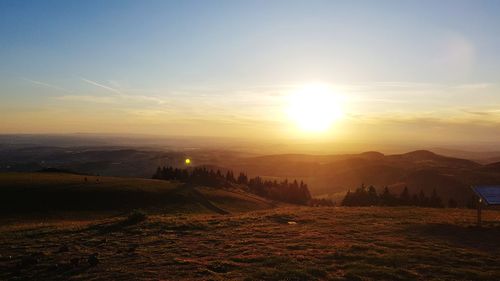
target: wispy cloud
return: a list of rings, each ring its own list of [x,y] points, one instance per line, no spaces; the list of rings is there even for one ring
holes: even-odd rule
[[[482,111],[477,111],[463,110],[464,113],[465,111],[465,113],[477,116],[489,116],[493,113],[490,112]]]
[[[500,110],[489,108],[491,109],[476,109],[472,110],[468,109],[462,109],[461,111],[471,115],[489,117],[491,118],[496,117],[500,117]]]
[[[167,103],[165,100],[155,97],[146,96],[130,95],[121,94],[119,95],[98,96],[94,95],[67,95],[56,97],[57,100],[66,101],[70,101],[89,102],[93,103],[114,104],[130,104],[132,101],[136,107],[138,103],[148,103],[160,105]]]
[[[83,77],[80,77],[81,80],[89,84],[99,87],[117,94],[123,94],[118,90],[116,89],[103,84],[97,82],[92,80],[87,79]]]
[[[117,103],[120,101],[148,102],[159,104],[164,104],[165,100],[154,96],[138,95],[134,95],[126,94],[123,90],[108,86],[98,82],[82,77],[78,77],[83,81],[91,85],[104,89],[117,95],[112,98],[110,97],[106,98],[102,98],[95,96],[86,96],[82,99],[80,95],[80,98],[83,102],[85,100],[91,102],[99,102],[110,103],[112,100]],[[113,82],[114,85],[120,85],[116,82]],[[73,99],[79,99],[77,96]]]
[[[24,80],[28,82],[33,84],[42,86],[58,90],[64,92],[68,93],[72,93],[71,91],[59,86],[55,85],[40,81],[30,79],[25,77],[20,77]]]
[[[105,97],[101,96],[81,95],[63,95],[65,96],[60,96],[55,98],[55,99],[63,101],[78,102],[87,102],[98,103],[111,104],[116,103],[116,99],[114,97],[104,96]]]

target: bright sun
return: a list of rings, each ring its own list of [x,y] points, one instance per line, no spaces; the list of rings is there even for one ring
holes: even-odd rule
[[[290,94],[289,99],[288,116],[303,130],[309,132],[323,132],[330,128],[332,124],[343,116],[341,101],[339,97],[328,85],[320,84],[311,84],[300,88]]]

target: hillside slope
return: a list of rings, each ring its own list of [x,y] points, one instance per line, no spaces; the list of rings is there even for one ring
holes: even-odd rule
[[[4,214],[13,213],[32,213],[66,211],[124,211],[139,208],[163,212],[190,213],[204,213],[208,212],[225,213],[272,208],[274,203],[237,188],[211,188],[187,186],[180,183],[149,179],[106,177],[80,175],[65,173],[0,173],[0,213]]]
[[[290,154],[248,158],[235,165],[236,169],[247,171],[251,175],[258,175],[275,178],[292,178],[297,177],[308,183],[311,191],[315,195],[336,194],[336,200],[342,197],[348,189],[354,189],[363,184],[376,186],[380,190],[387,185],[395,193],[399,193],[406,185],[412,194],[422,190],[429,195],[434,188],[444,200],[452,198],[464,204],[473,195],[469,187],[478,184],[500,184],[500,171],[495,164],[483,165],[470,160],[443,156],[423,149],[402,154],[387,155],[377,152],[369,152],[358,154],[319,156]]]
[[[184,159],[189,156],[195,165],[219,169],[224,173],[231,168],[235,173],[244,172],[251,177],[260,176],[266,178],[279,180],[287,178],[306,181],[313,195],[330,197],[337,201],[343,197],[348,189],[354,189],[362,184],[375,186],[380,190],[387,185],[393,193],[399,193],[406,185],[412,193],[417,193],[421,190],[430,195],[434,188],[445,201],[452,197],[461,205],[471,200],[472,193],[469,186],[479,184],[500,184],[500,170],[497,163],[485,165],[470,160],[444,156],[424,149],[401,154],[385,155],[379,152],[373,151],[357,154],[328,155],[286,154],[259,156],[250,156],[223,150],[211,151],[206,150],[178,151],[160,151],[124,148],[102,147],[87,148],[83,147],[62,148],[46,147],[30,147],[15,149],[0,149],[0,171],[35,171],[44,168],[53,168],[69,170],[90,174],[123,177],[139,177],[150,178],[158,166],[184,167]]]

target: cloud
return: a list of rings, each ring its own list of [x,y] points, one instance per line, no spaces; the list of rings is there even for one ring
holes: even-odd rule
[[[99,83],[95,81],[90,80],[82,77],[80,77],[81,80],[89,84],[99,87],[117,94],[123,94],[118,90],[116,89]]]
[[[483,109],[483,110],[478,109],[474,110],[462,109],[462,112],[464,112],[468,114],[477,116],[493,118],[497,116],[500,121],[500,110]]]
[[[55,85],[40,81],[29,79],[24,77],[20,77],[24,80],[31,83],[36,85],[40,85],[46,87],[58,90],[64,92],[68,93],[72,93],[72,92],[66,89],[59,86]]]
[[[430,111],[397,111],[375,114],[364,114],[353,117],[355,122],[364,122],[381,124],[382,123],[418,124],[422,126],[430,125],[431,124],[444,126],[454,124],[465,124],[481,126],[498,126],[500,123],[500,110],[488,110],[480,108],[470,110],[457,108],[455,109],[445,109]]]
[[[121,94],[119,95],[106,96],[86,95],[67,95],[56,97],[57,100],[68,101],[90,102],[94,103],[115,104],[125,103],[129,102],[140,103],[151,103],[159,105],[165,104],[166,102],[165,100],[155,97],[148,96],[128,95]]]
[[[87,102],[98,103],[111,104],[116,103],[116,99],[114,97],[104,96],[81,95],[80,95],[67,95],[63,96],[60,96],[55,98],[55,99],[63,101],[80,102]]]
[[[491,112],[479,111],[475,111],[463,110],[463,112],[473,115],[480,116],[490,116],[491,114]]]
[[[155,96],[137,95],[133,95],[125,94],[123,91],[100,83],[83,77],[78,77],[81,81],[105,90],[114,94],[115,95],[67,95],[56,97],[55,99],[63,101],[82,102],[98,103],[107,104],[125,104],[134,102],[135,103],[152,103],[158,105],[166,104],[166,100]],[[33,83],[40,84],[48,87],[57,88],[66,92],[72,94],[73,92],[52,85],[37,81],[27,80]],[[115,85],[118,85],[117,81],[112,83]]]

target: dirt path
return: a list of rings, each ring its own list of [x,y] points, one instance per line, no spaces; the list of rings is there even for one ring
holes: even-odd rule
[[[230,214],[229,212],[216,206],[202,194],[197,190],[194,188],[189,189],[189,194],[199,203],[208,209],[215,212],[219,214]]]
[[[183,185],[173,190],[172,192],[177,192],[181,191],[186,193],[185,194],[193,198],[195,202],[199,203],[200,204],[206,208],[216,213],[221,214],[229,214],[231,213],[215,205],[209,200],[200,192],[196,189],[196,186],[194,186],[187,184],[183,184]]]

